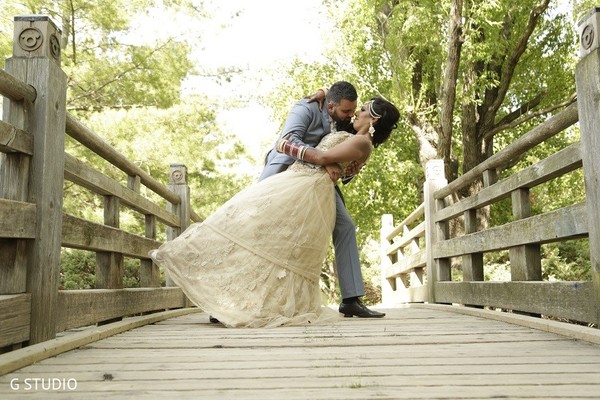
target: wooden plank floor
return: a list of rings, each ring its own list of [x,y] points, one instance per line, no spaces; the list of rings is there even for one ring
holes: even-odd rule
[[[0,399],[99,399],[109,395],[111,399],[281,399],[285,400],[298,399],[487,399],[491,398],[538,399],[600,399],[600,345],[516,324],[448,311],[444,307],[411,306],[404,308],[385,309],[389,316],[378,320],[342,319],[334,325],[259,329],[227,329],[218,324],[210,324],[206,313],[194,313],[134,329],[81,347],[0,377]],[[582,328],[594,338],[598,329]]]

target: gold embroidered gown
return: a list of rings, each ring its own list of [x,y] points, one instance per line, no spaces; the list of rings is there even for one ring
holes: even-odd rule
[[[265,179],[239,192],[203,222],[193,224],[178,237],[150,253],[151,258],[159,265],[165,267],[172,280],[180,287],[192,302],[228,327],[267,327],[332,322],[340,316],[337,312],[323,306],[319,284],[321,268],[330,245],[336,211],[334,185],[324,168],[296,162],[285,171]],[[350,134],[343,132],[326,135],[317,148],[325,150],[346,139]]]

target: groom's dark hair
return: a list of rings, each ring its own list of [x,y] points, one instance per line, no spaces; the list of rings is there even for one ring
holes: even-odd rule
[[[326,101],[327,103],[331,102],[335,104],[340,104],[341,100],[345,99],[351,101],[356,101],[358,97],[357,92],[355,88],[351,83],[344,81],[338,81],[330,87],[326,97]]]

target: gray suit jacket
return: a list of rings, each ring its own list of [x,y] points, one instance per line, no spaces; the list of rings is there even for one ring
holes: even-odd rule
[[[326,134],[330,133],[331,129],[328,114],[325,106],[321,112],[318,107],[318,102],[308,103],[306,99],[302,99],[295,103],[289,113],[279,137],[280,138],[290,133],[292,134],[289,140],[296,143],[315,147]],[[273,147],[268,153],[265,160],[265,166],[259,179],[260,180],[280,172],[288,168],[295,160],[290,156],[280,153]]]

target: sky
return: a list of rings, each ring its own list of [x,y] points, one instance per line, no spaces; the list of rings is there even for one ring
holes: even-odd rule
[[[285,63],[297,56],[307,61],[320,58],[323,51],[322,29],[325,12],[320,0],[256,0],[252,1],[236,0],[228,0],[218,2],[216,23],[227,21],[222,29],[215,29],[207,41],[207,46],[202,53],[202,61],[215,64],[237,66],[248,69],[244,76],[247,81],[238,78],[230,88],[216,88],[221,93],[237,93],[242,97],[250,99],[246,107],[226,111],[219,114],[218,123],[239,137],[245,144],[250,154],[260,159],[278,134],[277,130],[281,122],[272,120],[270,110],[251,100],[258,95],[265,94],[273,88],[274,82],[268,79],[266,69]],[[233,20],[230,16],[237,10],[241,11]],[[210,86],[202,89],[210,91]]]
[[[245,145],[251,156],[261,159],[277,136],[277,130],[281,122],[272,120],[270,109],[263,107],[254,99],[269,92],[277,82],[272,81],[267,70],[286,63],[297,56],[308,62],[321,58],[324,51],[323,28],[327,25],[326,9],[320,0],[208,0],[204,4],[211,17],[192,25],[184,16],[168,15],[158,12],[140,21],[136,30],[142,39],[164,34],[165,25],[169,27],[169,35],[189,35],[197,38],[192,60],[204,69],[211,69],[236,67],[245,71],[228,84],[217,84],[213,79],[194,77],[186,80],[184,93],[206,95],[218,104],[226,104],[232,99],[246,99],[244,107],[219,110],[217,121],[224,132],[235,134]]]
[[[321,0],[229,0],[225,1],[215,1],[211,12],[214,16],[205,40],[205,62],[217,64],[236,64],[263,67],[269,66],[273,60],[286,59],[298,54],[313,54],[321,49],[319,26],[324,16],[319,13],[324,10]]]
[[[320,0],[229,0],[215,2],[215,7],[211,11],[216,17],[210,22],[213,24],[202,41],[205,46],[198,54],[198,59],[208,67],[217,67],[238,66],[247,71],[230,85],[218,86],[204,80],[199,80],[200,87],[194,87],[194,81],[188,82],[195,91],[208,94],[214,98],[233,96],[250,100],[245,107],[220,112],[218,121],[224,129],[235,134],[243,141],[251,155],[261,158],[275,138],[281,121],[272,121],[270,110],[253,101],[257,96],[268,93],[277,83],[269,79],[267,69],[288,62],[296,56],[308,61],[320,58],[323,51],[322,29],[326,12]]]

